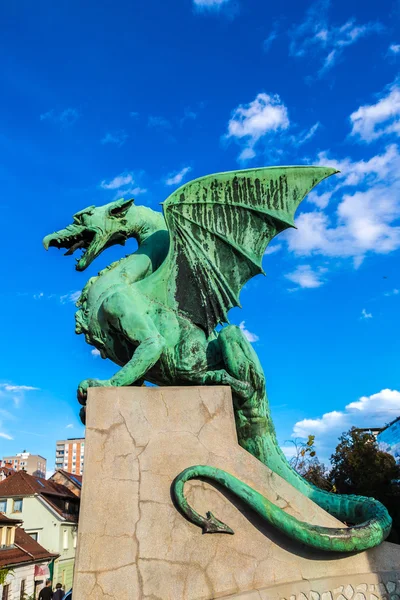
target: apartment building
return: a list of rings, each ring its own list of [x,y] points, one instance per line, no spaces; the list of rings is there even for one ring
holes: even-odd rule
[[[69,473],[79,475],[83,475],[84,463],[85,438],[70,438],[66,440],[61,440],[56,442],[56,452],[55,469],[57,470],[61,469]]]
[[[33,455],[25,450],[24,451],[13,456],[5,456],[0,462],[0,467],[4,467],[18,471],[23,470],[32,476],[44,478],[46,477],[46,470],[47,462],[45,458],[39,455]]]

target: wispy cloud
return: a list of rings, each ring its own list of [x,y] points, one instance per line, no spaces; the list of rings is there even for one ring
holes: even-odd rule
[[[263,43],[263,48],[266,53],[270,50],[271,46],[273,43],[278,37],[279,23],[275,22],[272,28],[272,29]]]
[[[342,24],[333,25],[329,22],[327,14],[331,4],[330,0],[317,0],[308,10],[303,21],[290,30],[290,55],[297,57],[303,57],[310,54],[316,56],[320,63],[318,75],[323,75],[337,63],[346,48],[354,44],[366,36],[382,32],[384,28],[380,22],[370,22],[363,24],[358,24],[355,19],[351,19]]]
[[[294,271],[285,275],[286,278],[299,286],[299,288],[317,288],[323,285],[325,281],[324,280],[323,276],[326,272],[326,268],[320,268],[315,270],[309,265],[299,265]],[[290,291],[294,291],[293,287]]]
[[[67,425],[66,426],[67,429],[71,429],[75,426],[73,424],[69,424]]]
[[[60,112],[57,112],[53,109],[47,112],[40,115],[40,121],[49,121],[60,125],[63,127],[67,127],[73,125],[77,121],[80,116],[80,114],[77,109],[73,108],[67,108]]]
[[[115,191],[114,199],[124,197],[126,198],[146,193],[147,189],[143,188],[136,184],[136,177],[134,173],[130,171],[126,171],[109,180],[102,180],[100,187],[105,190],[110,190]]]
[[[79,298],[81,294],[81,290],[76,290],[78,291],[70,292],[61,296],[60,297],[60,302],[63,304],[67,302],[69,302],[76,303]]]
[[[256,342],[259,340],[259,336],[249,331],[245,326],[245,321],[243,321],[239,324],[239,328],[241,329],[245,336],[248,341],[252,343]]]
[[[400,52],[400,44],[391,44],[388,49],[388,53],[394,55],[398,55]]]
[[[395,287],[392,291],[384,293],[384,296],[388,297],[392,296],[396,296],[400,294],[400,290],[396,288]]]
[[[31,391],[35,391],[39,390],[39,388],[31,386],[23,385],[16,385],[4,383],[3,382],[0,386],[2,388],[6,391],[9,392],[14,392]]]
[[[372,313],[368,313],[366,309],[364,307],[361,312],[361,317],[359,317],[363,320],[368,319],[372,319],[373,317]]]
[[[25,385],[18,385],[10,383],[0,383],[0,395],[4,397],[5,400],[9,400],[13,403],[15,407],[18,407],[21,403],[23,399],[26,392],[39,391],[39,388],[33,386]]]
[[[282,244],[280,243],[276,243],[268,246],[265,251],[264,255],[270,255],[274,254],[278,252],[282,249]]]
[[[101,144],[105,145],[108,144],[112,144],[116,145],[120,147],[125,143],[129,136],[128,135],[125,131],[121,130],[120,131],[112,132],[107,132],[101,140]]]
[[[187,121],[192,121],[197,119],[198,115],[198,113],[194,111],[189,108],[185,108],[183,117],[180,119],[179,123],[181,126]]]
[[[227,5],[230,1],[231,0],[193,0],[193,2],[194,6],[200,9],[207,10],[219,10],[223,5]]]
[[[165,180],[165,184],[169,186],[173,185],[177,185],[181,183],[187,174],[191,171],[191,167],[188,166],[183,168],[180,171],[175,173],[169,174]]]
[[[12,440],[14,439],[11,435],[1,432],[0,433],[0,438],[2,438],[8,440]]]
[[[132,110],[129,114],[130,117],[133,118],[138,118],[139,116],[139,112],[133,111]]]
[[[100,351],[97,349],[95,348],[91,350],[91,355],[95,358],[97,358],[101,356]]]
[[[172,126],[171,122],[167,119],[161,116],[149,116],[148,119],[148,127],[159,129],[170,129],[173,127]]]
[[[374,104],[361,106],[354,112],[350,116],[352,127],[351,135],[359,139],[368,143],[373,141],[383,136],[391,135],[400,136],[400,87],[398,82],[396,81],[387,88],[380,96],[379,100]]]

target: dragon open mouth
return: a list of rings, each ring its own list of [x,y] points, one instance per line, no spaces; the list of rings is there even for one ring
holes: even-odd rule
[[[117,243],[124,244],[126,240],[126,236],[120,233],[115,233],[109,237],[99,229],[93,229],[73,224],[64,229],[49,235],[44,238],[43,243],[46,250],[50,247],[63,248],[67,249],[65,256],[71,255],[78,250],[82,250],[81,256],[76,259],[76,270],[81,271],[85,270],[98,255],[105,249]]]

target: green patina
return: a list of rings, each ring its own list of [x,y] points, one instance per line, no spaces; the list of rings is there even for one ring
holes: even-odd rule
[[[239,444],[305,495],[337,518],[356,525],[348,528],[317,527],[293,518],[260,494],[230,474],[209,466],[194,466],[181,473],[173,483],[173,492],[179,509],[206,532],[234,532],[210,513],[204,518],[190,507],[184,495],[184,483],[199,476],[223,485],[252,507],[262,517],[292,538],[319,549],[342,552],[361,550],[378,545],[390,532],[391,520],[385,508],[374,499],[357,496],[340,496],[317,489],[300,477],[290,466],[278,445],[270,413],[263,370],[254,349],[238,327],[228,325],[217,332],[216,326],[228,323],[228,311],[239,304],[240,291],[247,281],[262,272],[262,258],[268,244],[277,234],[294,225],[294,213],[307,193],[322,180],[336,172],[333,168],[305,167],[271,167],[210,175],[190,182],[173,193],[163,205],[163,214],[135,205],[133,200],[119,200],[102,207],[90,207],[76,214],[70,226],[44,238],[44,245],[68,249],[67,255],[79,248],[85,250],[76,267],[81,272],[106,248],[132,237],[138,241],[138,251],[114,263],[89,281],[79,297],[75,331],[84,334],[87,342],[95,346],[103,357],[113,360],[121,369],[108,380],[85,379],[78,387],[78,399],[85,406],[88,387],[140,385],[146,380],[159,385],[227,385],[231,386]]]

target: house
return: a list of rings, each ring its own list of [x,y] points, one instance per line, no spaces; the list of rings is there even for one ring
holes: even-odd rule
[[[0,483],[0,511],[6,514],[9,518],[23,520],[25,532],[48,551],[60,556],[54,561],[53,582],[62,584],[67,589],[72,586],[77,536],[77,529],[79,509],[79,498],[64,486],[56,482],[32,476],[23,471],[18,471]]]
[[[0,571],[4,577],[4,582],[0,587],[0,599],[5,600],[11,600],[23,598],[32,594],[36,595],[39,589],[44,585],[46,576],[49,572],[49,564],[56,559],[58,555],[50,553],[29,536],[21,526],[22,522],[20,519],[10,519],[0,512]]]
[[[0,481],[2,481],[14,473],[15,473],[15,470],[13,468],[6,466],[2,467],[0,467]]]
[[[66,487],[77,496],[79,497],[81,496],[82,480],[82,475],[73,474],[59,468],[48,480],[54,481],[63,485]]]

